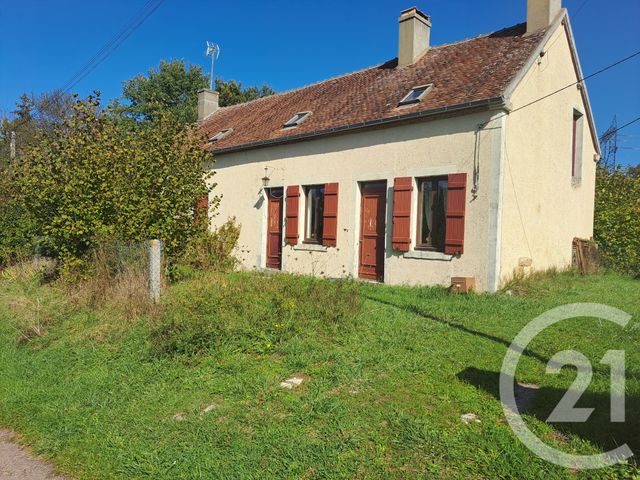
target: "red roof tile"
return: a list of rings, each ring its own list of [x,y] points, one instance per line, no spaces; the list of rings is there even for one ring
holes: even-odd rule
[[[202,123],[200,130],[212,135],[226,128],[233,128],[233,133],[209,147],[214,153],[244,148],[271,141],[278,142],[322,132],[329,133],[358,123],[388,120],[403,115],[494,99],[501,96],[509,83],[524,65],[544,35],[544,30],[525,37],[526,23],[490,34],[450,44],[433,47],[414,64],[398,67],[396,59],[374,67],[242,104],[221,108]],[[419,103],[399,107],[399,103],[412,87],[431,83],[435,86]],[[282,125],[297,112],[311,111],[312,115],[297,127],[284,129]]]

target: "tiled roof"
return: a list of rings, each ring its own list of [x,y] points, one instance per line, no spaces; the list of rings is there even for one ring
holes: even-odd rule
[[[230,127],[233,133],[207,147],[215,153],[304,137],[317,133],[329,133],[342,130],[355,124],[382,122],[401,116],[494,99],[501,96],[511,80],[516,76],[543,37],[544,30],[525,37],[526,23],[476,38],[430,48],[427,53],[413,64],[397,68],[397,59],[367,69],[242,104],[220,108],[201,124],[201,130],[211,135]],[[418,103],[406,106],[397,105],[413,86],[433,84],[432,90]],[[312,115],[295,128],[283,128],[283,124],[297,112],[311,111]]]

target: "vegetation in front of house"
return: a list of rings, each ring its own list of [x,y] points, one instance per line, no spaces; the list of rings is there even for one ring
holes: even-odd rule
[[[542,387],[525,417],[532,430],[548,444],[572,453],[596,453],[626,442],[638,453],[640,420],[640,328],[639,281],[616,275],[581,276],[571,273],[535,277],[514,291],[524,295],[455,295],[442,288],[409,288],[331,281],[285,275],[195,272],[193,278],[169,286],[161,306],[126,312],[126,298],[113,289],[104,301],[91,304],[79,300],[86,286],[80,285],[75,299],[59,284],[41,285],[37,268],[5,269],[0,280],[0,423],[19,431],[25,441],[75,479],[139,478],[170,479],[217,478],[369,478],[400,479],[423,478],[559,478],[638,478],[639,470],[629,464],[588,472],[569,471],[540,460],[516,439],[504,419],[497,391],[497,376],[508,344],[525,324],[551,307],[572,302],[599,302],[618,307],[634,316],[626,328],[584,317],[564,322],[537,337],[524,354],[518,369],[518,380]],[[578,405],[597,409],[587,424],[547,424],[544,420],[576,376],[570,367],[558,375],[545,374],[546,363],[554,354],[569,347],[584,353],[594,365],[594,379]],[[609,368],[599,360],[611,348],[627,350],[627,424],[609,424]],[[298,388],[284,389],[279,383],[295,375],[305,380]],[[21,339],[21,330],[46,322],[47,328]],[[461,414],[476,413],[481,423],[462,423]]]
[[[618,271],[640,277],[640,167],[624,169],[618,167],[611,168],[601,165],[597,171],[595,222],[594,234],[606,263],[612,268]]]
[[[98,96],[74,103],[70,116],[49,136],[42,135],[36,144],[26,149],[16,170],[16,180],[28,210],[36,219],[39,235],[52,255],[63,260],[66,267],[75,266],[101,237],[113,237],[125,241],[139,241],[152,238],[162,239],[169,254],[181,250],[197,228],[193,218],[194,199],[207,195],[212,187],[207,182],[211,174],[203,174],[202,165],[210,159],[201,148],[202,140],[168,115],[159,115],[149,122],[127,126],[111,118],[106,111],[101,109]],[[217,205],[214,197],[212,209]]]
[[[158,237],[163,240],[172,262],[178,261],[187,265],[221,262],[196,256],[194,245],[205,249],[233,242],[233,232],[229,231],[230,239],[207,238],[205,222],[194,221],[193,208],[204,195],[209,194],[209,214],[214,215],[218,199],[210,190],[216,186],[207,181],[211,174],[203,174],[203,166],[210,170],[213,160],[200,149],[205,140],[196,135],[197,90],[208,86],[208,79],[200,67],[186,65],[182,60],[162,61],[158,68],[124,82],[122,96],[107,108],[102,107],[99,95],[81,99],[61,91],[36,96],[21,95],[13,119],[3,118],[0,124],[0,268],[36,254],[61,259],[62,272],[84,273],[93,250],[116,240],[127,243]],[[270,87],[243,86],[240,82],[217,79],[216,84],[222,106],[243,102],[274,93]],[[15,134],[15,159],[11,159],[11,133]],[[230,264],[213,266],[226,269]]]
[[[280,276],[238,275],[213,276],[204,274],[200,278],[198,291],[190,293],[192,284],[188,282],[175,287],[177,293],[168,302],[166,313],[152,329],[151,338],[159,352],[171,356],[216,356],[222,351],[229,350],[251,354],[284,353],[291,340],[314,334],[321,338],[334,338],[351,327],[360,308],[361,301],[356,283],[349,281],[328,282],[316,279],[284,275]]]

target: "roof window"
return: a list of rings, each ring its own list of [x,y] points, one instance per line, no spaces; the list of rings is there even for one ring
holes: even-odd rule
[[[213,136],[209,139],[208,143],[213,143],[218,141],[227,136],[233,132],[233,128],[227,128],[229,129],[224,129],[219,132]]]
[[[287,121],[284,125],[285,128],[297,126],[298,125],[308,118],[311,114],[312,113],[308,111],[306,112],[300,112],[295,114],[291,119]]]
[[[413,104],[419,102],[432,88],[434,84],[429,84],[413,87],[409,93],[401,100],[399,105],[404,105]]]

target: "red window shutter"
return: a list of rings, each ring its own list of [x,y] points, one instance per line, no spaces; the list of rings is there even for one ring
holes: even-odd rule
[[[299,205],[300,189],[298,185],[287,186],[286,195],[286,243],[289,245],[296,245],[298,241]]]
[[[413,187],[413,181],[412,177],[398,177],[394,179],[393,205],[392,226],[392,249],[399,251],[409,251],[411,244],[411,231],[410,227],[411,221],[411,199]]]
[[[331,246],[335,247],[337,243],[337,226],[338,204],[338,183],[326,183],[324,189],[323,223],[322,245],[327,246]]]
[[[445,254],[461,255],[464,251],[464,228],[465,218],[467,173],[448,174],[448,190],[446,220]]]

